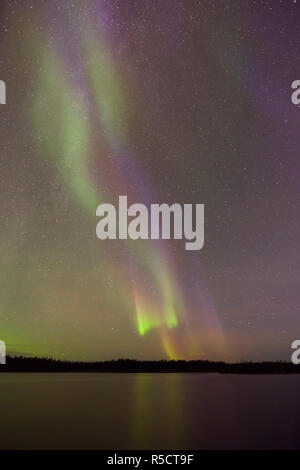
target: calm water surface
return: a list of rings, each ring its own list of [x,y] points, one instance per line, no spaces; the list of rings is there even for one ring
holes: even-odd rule
[[[0,374],[0,449],[179,449],[273,449],[300,448],[300,375],[264,375],[260,376],[205,374],[106,374],[102,373],[38,374]]]

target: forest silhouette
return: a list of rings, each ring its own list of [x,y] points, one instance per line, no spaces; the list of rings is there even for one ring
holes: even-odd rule
[[[58,360],[50,358],[15,356],[14,357],[8,356],[6,359],[6,364],[0,366],[0,373],[11,372],[95,372],[128,373],[209,373],[236,374],[283,374],[300,373],[300,365],[294,365],[293,363],[281,361],[275,362],[237,362],[235,363],[217,362],[205,360],[155,360],[157,361],[145,360],[122,359],[106,361],[87,362]]]

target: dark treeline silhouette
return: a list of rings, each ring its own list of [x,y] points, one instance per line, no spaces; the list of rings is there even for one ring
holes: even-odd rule
[[[295,365],[289,362],[242,362],[236,363],[214,362],[203,360],[193,360],[189,361],[181,360],[161,360],[157,361],[143,360],[121,359],[108,361],[90,362],[65,361],[48,358],[26,357],[19,356],[17,357],[7,357],[7,361],[6,365],[0,365],[0,372],[94,372],[143,373],[151,373],[155,372],[160,373],[172,372],[185,373],[192,372],[203,373],[267,374],[281,374],[300,373],[300,365]]]

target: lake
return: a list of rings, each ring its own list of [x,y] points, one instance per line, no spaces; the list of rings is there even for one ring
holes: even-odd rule
[[[65,374],[53,373],[0,373],[0,449],[208,449],[300,449],[300,375],[232,375],[210,374],[164,374],[72,373]]]

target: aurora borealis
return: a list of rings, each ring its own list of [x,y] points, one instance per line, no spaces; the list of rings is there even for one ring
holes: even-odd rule
[[[60,0],[3,1],[0,6],[0,79],[6,82],[8,102],[0,107],[1,156],[0,161],[0,246],[1,254],[0,339],[6,341],[8,352],[71,359],[94,360],[120,358],[155,359],[168,358],[234,360],[249,359],[286,359],[290,357],[290,345],[299,333],[299,208],[299,108],[291,103],[291,83],[299,78],[299,5],[296,1],[182,0]],[[96,240],[96,207],[102,203],[116,204],[120,195],[127,195],[129,203],[205,204],[205,245],[202,251],[186,251],[181,240]]]

